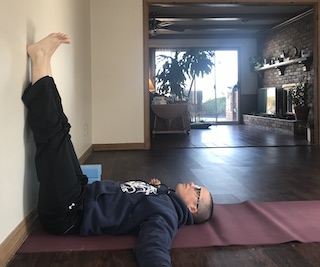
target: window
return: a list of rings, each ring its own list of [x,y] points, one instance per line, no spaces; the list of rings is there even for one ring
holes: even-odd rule
[[[191,78],[187,77],[185,84],[185,93],[188,94],[190,92],[188,99],[189,105],[189,110],[192,122],[202,121],[212,123],[217,123],[238,122],[238,50],[210,50],[214,53],[213,61],[214,65],[212,68],[211,73],[207,74],[202,77],[196,77],[193,83]],[[160,55],[175,57],[177,50],[178,52],[178,58],[181,58],[185,50],[181,49],[156,49],[154,54],[155,56],[155,68],[154,75],[156,75],[161,68],[163,63],[159,58]],[[157,90],[157,84],[155,86]]]

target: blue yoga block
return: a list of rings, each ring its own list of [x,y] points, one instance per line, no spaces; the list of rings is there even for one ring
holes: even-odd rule
[[[86,175],[88,178],[88,182],[89,184],[94,182],[95,181],[101,181],[102,167],[100,164],[93,164],[91,165],[80,165],[82,171],[84,175]]]

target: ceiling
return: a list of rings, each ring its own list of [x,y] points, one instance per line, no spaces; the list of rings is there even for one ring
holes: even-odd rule
[[[220,37],[254,37],[263,32],[286,23],[293,21],[312,13],[313,5],[301,4],[282,4],[280,5],[270,4],[180,4],[149,4],[149,33],[150,39],[178,38],[180,39],[187,38]]]

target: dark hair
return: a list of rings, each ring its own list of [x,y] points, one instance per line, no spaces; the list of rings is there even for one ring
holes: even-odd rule
[[[193,214],[194,222],[195,224],[199,224],[203,223],[207,221],[212,217],[214,208],[214,203],[211,194],[210,195],[210,200],[208,201],[206,201],[203,199],[200,201],[198,210],[197,212]]]

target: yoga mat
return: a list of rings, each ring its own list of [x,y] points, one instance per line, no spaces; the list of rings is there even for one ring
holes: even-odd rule
[[[247,201],[242,203],[230,204],[215,204],[214,216],[206,223],[198,225],[185,226],[179,229],[172,243],[172,248],[183,248],[236,245],[251,245],[278,244],[293,241],[298,241],[303,243],[312,242],[320,242],[320,201],[304,201],[262,202],[258,203]],[[48,252],[71,251],[85,251],[102,250],[129,249],[134,247],[136,243],[136,237],[131,235],[119,236],[111,236],[107,235],[103,236],[84,237],[74,236],[57,236],[46,233],[39,225],[30,235],[19,249],[18,253]]]

